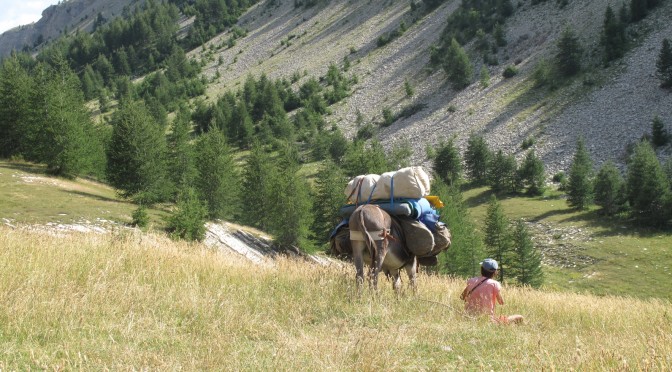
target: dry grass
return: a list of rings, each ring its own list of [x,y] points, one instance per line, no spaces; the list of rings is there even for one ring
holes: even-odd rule
[[[397,301],[387,282],[375,300],[367,293],[361,298],[353,297],[354,274],[349,266],[345,269],[324,268],[302,262],[280,261],[275,269],[255,267],[211,251],[202,246],[171,242],[161,236],[134,233],[95,235],[74,234],[58,238],[48,234],[0,227],[0,369],[89,369],[366,370],[436,370],[453,369],[522,370],[669,369],[672,365],[672,326],[667,301],[552,293],[505,287],[506,313],[524,313],[527,322],[520,326],[496,326],[483,319],[474,320],[463,316],[457,294],[464,283],[449,278],[421,275],[417,296],[407,294]]]

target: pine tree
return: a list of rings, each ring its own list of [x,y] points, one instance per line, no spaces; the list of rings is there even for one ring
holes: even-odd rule
[[[509,220],[505,215],[502,207],[500,203],[494,195],[492,195],[488,204],[485,220],[485,237],[484,241],[487,255],[498,261],[500,265],[499,276],[500,281],[504,282],[505,277],[509,274],[507,270],[511,267],[510,256],[512,248],[512,244],[510,235],[508,231],[510,224]]]
[[[32,130],[36,131],[30,152],[33,160],[46,163],[48,172],[62,176],[70,177],[92,171],[92,157],[103,152],[103,147],[96,134],[80,88],[80,81],[61,56],[55,54],[53,61],[54,67],[44,66],[41,73],[36,74],[35,92],[33,96],[34,113]]]
[[[446,53],[446,59],[443,65],[445,71],[454,88],[460,90],[469,85],[473,76],[473,68],[469,59],[466,53],[460,44],[453,38],[449,47]]]
[[[168,229],[171,233],[171,237],[175,239],[183,239],[189,241],[201,241],[205,236],[205,223],[207,215],[207,208],[204,202],[200,200],[197,193],[194,188],[188,187],[181,192],[177,199],[175,209],[168,218]]]
[[[196,148],[196,163],[197,173],[196,186],[199,193],[207,203],[209,217],[213,219],[221,219],[232,220],[239,213],[240,201],[241,182],[235,162],[226,138],[221,131],[214,129],[200,136]]]
[[[593,191],[592,182],[593,168],[592,161],[586,149],[582,137],[577,142],[576,152],[575,152],[568,176],[567,195],[567,202],[569,206],[579,209],[586,209],[593,202]]]
[[[298,152],[292,145],[286,144],[281,150],[277,164],[277,170],[274,174],[271,190],[273,194],[273,203],[267,206],[269,217],[269,230],[274,236],[275,242],[284,247],[298,247],[308,251],[312,245],[309,241],[309,229],[312,223],[312,200],[306,178],[297,174],[300,168]]]
[[[382,146],[379,141],[374,141],[367,147],[363,141],[356,141],[348,149],[345,154],[343,160],[343,168],[347,176],[355,176],[365,174],[381,174],[385,172],[390,171],[386,155]]]
[[[438,196],[444,203],[444,207],[438,210],[442,220],[451,231],[451,247],[439,255],[440,267],[446,274],[469,277],[479,273],[479,263],[483,256],[483,241],[476,225],[470,216],[469,210],[463,199],[460,189],[456,186],[448,186],[439,179],[435,179],[431,186],[433,194]]]
[[[625,182],[620,172],[613,162],[609,161],[602,166],[597,175],[594,182],[595,203],[601,207],[605,215],[612,215],[623,209],[626,201],[625,192]]]
[[[516,222],[512,235],[512,239],[514,258],[512,262],[510,275],[515,277],[517,282],[522,285],[528,285],[534,288],[540,287],[543,282],[543,274],[541,264],[541,255],[539,251],[534,245],[530,232],[524,220],[521,219]]]
[[[243,183],[241,199],[242,203],[245,207],[245,212],[240,217],[241,222],[245,224],[267,230],[270,228],[269,215],[267,212],[269,202],[275,199],[273,187],[273,180],[276,176],[277,170],[273,165],[270,157],[259,143],[253,143],[250,154],[244,167],[243,176]]]
[[[665,225],[670,217],[669,203],[671,198],[670,193],[670,185],[668,179],[649,142],[643,141],[636,145],[631,159],[628,165],[627,182],[628,198],[634,218],[642,223],[657,226],[661,226]]]
[[[26,124],[30,122],[31,103],[31,98],[34,91],[34,79],[30,76],[30,72],[25,69],[21,64],[17,55],[13,55],[3,60],[0,69],[0,110],[0,157],[9,157],[20,154],[23,149],[28,149],[31,135]]]
[[[661,87],[666,88],[672,88],[672,48],[670,45],[670,41],[666,38],[662,41],[662,46],[657,59],[656,66],[657,70],[656,70],[658,78],[661,80]]]
[[[314,217],[312,230],[317,241],[322,243],[327,242],[329,235],[336,225],[340,222],[339,207],[345,203],[345,196],[343,192],[344,187],[347,183],[347,179],[341,169],[330,160],[326,160],[321,166],[316,176],[315,184],[314,211]]]
[[[563,30],[557,45],[558,50],[556,54],[556,63],[558,71],[562,76],[569,77],[578,73],[581,68],[581,60],[583,52],[579,41],[573,30],[569,26]]]
[[[464,157],[465,165],[469,179],[476,185],[480,186],[487,183],[488,167],[490,161],[493,155],[483,137],[472,132],[468,139],[467,146]]]
[[[236,106],[232,115],[231,122],[227,137],[242,149],[247,148],[251,143],[254,131],[252,118],[250,117],[247,106],[244,102],[239,101]]]
[[[631,0],[630,7],[631,18],[634,23],[646,17],[648,12],[647,7],[647,0]]]
[[[485,65],[481,67],[480,74],[480,83],[482,88],[487,88],[490,84],[490,75],[488,70],[486,66]]]
[[[81,80],[83,93],[86,100],[90,100],[94,99],[99,96],[99,91],[101,83],[97,81],[97,76],[94,72],[91,66],[87,64],[84,70]]]
[[[607,7],[605,14],[601,37],[601,43],[605,51],[605,60],[608,62],[619,58],[624,55],[627,45],[625,25],[621,20],[617,18],[610,5]]]
[[[535,154],[534,150],[530,150],[526,155],[518,171],[518,176],[523,186],[527,188],[527,193],[530,195],[540,195],[544,193],[546,177],[543,162]]]
[[[123,197],[132,197],[137,203],[148,204],[166,200],[174,187],[170,184],[167,172],[166,153],[166,140],[162,127],[157,124],[142,102],[125,101],[114,115],[112,119],[112,134],[107,151],[107,177],[111,185],[118,189]]]
[[[663,146],[667,144],[669,140],[669,136],[663,122],[659,116],[655,116],[652,122],[652,142],[655,147],[659,147]]]
[[[462,179],[462,162],[460,156],[453,139],[452,139],[447,142],[443,142],[439,144],[433,163],[433,169],[436,175],[444,182],[449,185],[459,185]]]
[[[171,126],[171,131],[167,137],[168,159],[168,164],[169,174],[173,184],[175,185],[177,192],[193,185],[198,172],[195,165],[195,152],[193,147],[190,143],[191,133],[190,113],[186,107],[181,107]]]
[[[488,168],[488,183],[492,189],[497,193],[501,192],[508,193],[514,193],[519,191],[521,187],[519,178],[518,177],[517,164],[514,155],[505,155],[500,149],[492,159]]]

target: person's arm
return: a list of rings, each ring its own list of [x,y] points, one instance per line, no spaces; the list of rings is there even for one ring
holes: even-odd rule
[[[500,305],[504,305],[504,302],[502,297],[499,290],[498,292],[497,290],[496,295],[497,301]]]
[[[497,282],[495,284],[495,293],[497,301],[500,305],[504,305],[504,303],[503,299],[501,295],[501,284]]]
[[[467,285],[464,289],[460,296],[460,299],[464,301],[465,301],[468,299],[466,298],[468,293],[469,285]]]

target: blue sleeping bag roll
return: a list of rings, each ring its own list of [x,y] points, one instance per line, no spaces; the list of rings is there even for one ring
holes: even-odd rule
[[[375,201],[369,204],[374,204],[379,206],[379,207],[392,215],[396,216],[400,216],[411,217],[413,213],[413,209],[409,203],[405,202],[396,202],[392,204],[388,202],[379,202]],[[351,215],[358,206],[359,205],[345,205],[340,208],[339,212],[339,216],[345,219],[349,219]]]

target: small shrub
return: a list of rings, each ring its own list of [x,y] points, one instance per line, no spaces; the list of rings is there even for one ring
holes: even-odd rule
[[[419,112],[423,109],[426,108],[427,105],[423,103],[417,103],[406,106],[402,110],[398,113],[394,119],[396,120],[402,118],[406,118],[410,117]]]
[[[382,125],[383,127],[387,127],[391,125],[395,120],[395,118],[390,108],[386,107],[382,109],[383,121]]]
[[[534,139],[532,138],[527,138],[522,142],[521,147],[524,150],[528,149],[534,145]]]
[[[144,228],[148,226],[149,222],[149,216],[147,212],[146,208],[144,205],[140,205],[137,209],[132,212],[132,225],[133,225],[140,228]]]
[[[414,94],[414,90],[413,88],[407,80],[404,81],[404,86],[405,92],[407,97],[412,97]]]
[[[551,178],[554,183],[558,183],[559,185],[558,189],[561,191],[566,190],[567,180],[566,174],[562,171],[561,171],[557,173]]]
[[[357,133],[356,138],[364,140],[372,138],[375,134],[376,129],[375,128],[371,123],[369,123],[360,127],[357,131]]]
[[[203,239],[205,235],[205,223],[207,216],[207,208],[204,202],[199,199],[196,192],[193,188],[187,188],[178,198],[176,205],[176,210],[168,217],[168,229],[171,233],[172,239],[183,239],[189,241],[199,241]]]
[[[503,72],[503,77],[508,78],[510,78],[516,76],[518,73],[518,68],[512,65],[510,65],[506,67]]]
[[[456,106],[451,104],[448,108],[448,112],[453,113],[457,111],[457,110]]]

